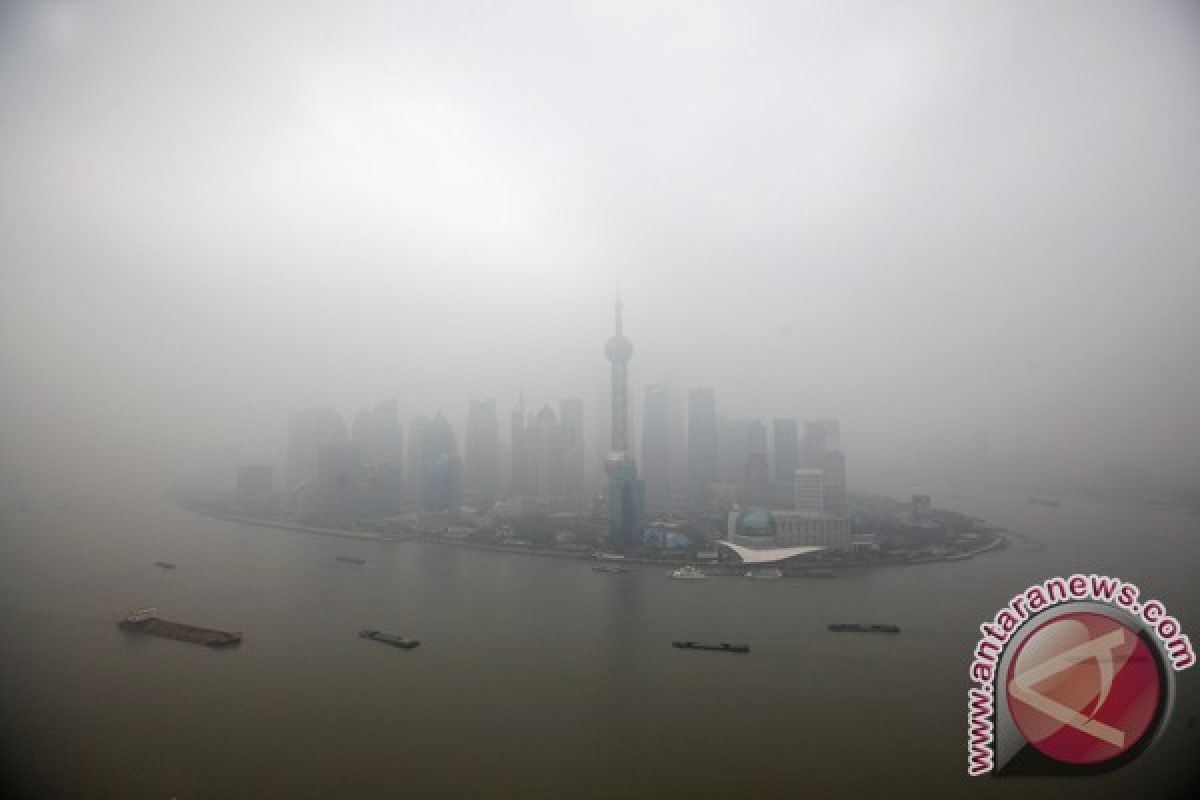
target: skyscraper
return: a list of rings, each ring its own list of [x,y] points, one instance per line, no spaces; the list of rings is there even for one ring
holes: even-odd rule
[[[424,486],[424,455],[430,422],[427,417],[417,416],[410,422],[406,448],[404,472],[405,498],[408,504],[421,508]]]
[[[543,406],[526,430],[532,494],[543,507],[549,507],[553,499],[563,497],[565,493],[566,435],[550,406]]]
[[[670,428],[669,389],[661,385],[650,385],[645,388],[644,415],[642,430],[642,463],[646,489],[646,502],[649,509],[661,510],[668,504],[670,493]]]
[[[524,401],[524,394],[522,390],[517,403],[510,415],[510,456],[508,488],[510,497],[528,496],[530,492],[530,472],[528,462],[528,444],[526,440],[526,425]]]
[[[429,424],[424,437],[422,452],[422,481],[421,508],[428,512],[443,512],[456,510],[458,506],[459,468],[455,435],[447,420],[440,412]]]
[[[747,431],[747,455],[745,467],[746,502],[751,505],[768,505],[770,498],[770,486],[767,453],[767,431],[762,422],[756,419],[749,423]]]
[[[815,515],[821,514],[825,511],[823,499],[824,494],[823,473],[820,469],[797,469],[794,473],[794,498],[793,505],[795,511]]]
[[[402,437],[395,399],[393,399],[376,404],[373,408],[360,410],[355,416],[351,431],[351,438],[356,447],[363,470],[362,505],[361,511],[368,514],[394,514],[400,510],[403,492],[403,460]]]
[[[696,388],[689,391],[687,431],[688,461],[688,485],[690,502],[697,507],[704,505],[707,487],[718,480],[718,430],[714,390],[710,388]]]
[[[463,490],[467,501],[483,509],[491,508],[498,496],[499,441],[495,399],[470,400],[466,426]]]
[[[799,465],[799,431],[797,419],[791,418],[778,418],[773,421],[774,470],[773,479],[784,484],[790,484]]]
[[[564,495],[578,499],[586,496],[585,469],[585,447],[583,409],[582,399],[573,397],[561,400],[559,406],[559,420],[563,430],[565,448],[564,465]]]
[[[637,476],[636,462],[629,451],[628,430],[628,363],[633,355],[633,343],[622,333],[622,305],[619,295],[615,304],[616,331],[606,344],[606,355],[611,364],[611,451],[606,463],[606,469],[609,479],[607,498],[610,524],[608,543],[611,549],[622,550],[640,546],[644,524],[645,485]]]
[[[302,510],[305,504],[304,495],[312,490],[317,478],[319,450],[325,445],[345,442],[347,438],[346,427],[340,414],[329,408],[311,408],[291,412],[289,419],[284,491],[288,506],[294,510]]]
[[[824,512],[833,514],[842,515],[848,513],[848,497],[846,485],[846,462],[840,443],[840,423],[834,419],[811,420],[805,423],[805,431],[801,449],[803,467],[823,471]]]

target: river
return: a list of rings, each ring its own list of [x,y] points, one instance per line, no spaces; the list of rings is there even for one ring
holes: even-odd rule
[[[26,796],[67,798],[602,797],[1154,797],[1192,781],[1200,748],[1200,671],[1178,674],[1176,707],[1164,738],[1139,760],[1117,772],[1089,779],[967,779],[965,737],[966,670],[979,625],[1021,588],[1052,575],[1096,571],[1135,581],[1164,604],[1200,642],[1200,516],[1065,502],[1059,510],[1028,504],[1022,494],[977,491],[934,501],[1022,533],[1039,547],[1017,546],[962,562],[850,571],[837,579],[671,581],[655,566],[622,575],[594,574],[586,562],[480,551],[419,542],[389,543],[342,539],[233,523],[188,513],[153,499],[0,513],[0,711],[5,779]],[[124,612],[146,604],[179,621],[246,632],[240,648],[224,651],[125,634],[113,624]],[[836,635],[824,629],[830,621],[895,622],[904,628],[898,636]],[[680,638],[751,643],[750,655],[674,650],[669,642]],[[356,637],[367,626],[421,638],[422,647],[405,652]],[[341,555],[365,559],[361,566],[336,560]],[[155,560],[178,563],[173,571],[153,566]]]

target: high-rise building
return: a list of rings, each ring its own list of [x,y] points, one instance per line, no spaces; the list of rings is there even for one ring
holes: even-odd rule
[[[697,508],[704,505],[708,486],[718,480],[718,427],[714,392],[712,388],[696,388],[689,391],[687,431],[689,501]]]
[[[786,484],[790,484],[799,465],[799,432],[797,419],[792,418],[778,418],[773,421],[774,472],[773,477],[775,481]]]
[[[356,514],[362,509],[366,474],[359,453],[358,445],[350,440],[321,445],[318,454],[318,465],[315,483],[314,506],[305,510],[327,517],[332,516],[338,517]]]
[[[844,455],[841,450],[840,437],[840,423],[834,419],[806,421],[804,438],[801,449],[803,467],[823,471],[824,511],[833,514],[848,514],[848,497],[846,481],[846,464]]]
[[[671,463],[669,389],[661,385],[648,385],[645,390],[642,436],[642,469],[646,486],[646,504],[649,509],[661,510],[668,505],[670,498],[670,469]]]
[[[587,496],[585,476],[586,453],[584,431],[583,404],[580,398],[573,397],[561,400],[559,406],[559,418],[563,431],[565,448],[564,481],[564,495],[578,499]]]
[[[840,425],[838,420],[830,419],[806,421],[804,427],[804,436],[801,449],[803,467],[820,468],[823,455],[827,452],[841,449],[840,444]]]
[[[458,509],[459,467],[455,434],[447,420],[440,412],[429,424],[424,437],[422,452],[422,485],[421,508],[427,512],[446,512]]]
[[[394,514],[400,510],[403,497],[403,455],[402,436],[395,399],[376,404],[373,408],[360,410],[355,416],[351,430],[351,439],[355,445],[364,470],[364,485],[362,489],[362,513],[379,515]]]
[[[422,499],[425,481],[424,473],[425,455],[430,422],[427,417],[419,416],[410,421],[404,467],[405,485],[405,500],[412,506],[419,508],[423,507]]]
[[[745,464],[745,483],[747,504],[766,506],[770,500],[770,484],[767,454],[767,436],[766,427],[758,420],[754,420],[749,423],[747,430],[747,458]]]
[[[318,454],[322,446],[346,441],[347,435],[345,424],[340,414],[329,408],[311,408],[293,411],[289,418],[284,490],[289,508],[299,511],[304,503],[301,497],[308,487],[312,487],[318,476]]]
[[[499,444],[498,423],[495,399],[470,400],[466,426],[463,490],[467,502],[484,509],[490,509],[498,498],[499,488],[498,472],[499,468]]]
[[[523,390],[510,415],[510,459],[508,488],[510,497],[527,496],[531,494],[531,483],[528,459],[528,444],[526,434],[526,423]]]
[[[530,469],[532,494],[543,507],[548,507],[553,499],[562,498],[565,494],[566,438],[564,429],[559,423],[552,409],[548,406],[543,406],[526,429],[526,440],[528,448],[527,459]]]
[[[633,355],[633,343],[622,333],[622,305],[619,295],[615,307],[616,331],[606,344],[605,353],[611,365],[611,451],[605,466],[609,479],[607,499],[610,526],[608,544],[611,549],[624,550],[641,546],[644,526],[645,485],[637,476],[637,466],[629,447],[628,363]]]
[[[817,515],[824,513],[824,475],[821,469],[800,468],[794,472],[794,496],[793,509],[798,512]]]

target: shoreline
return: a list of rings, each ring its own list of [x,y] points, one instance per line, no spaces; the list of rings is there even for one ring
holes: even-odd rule
[[[584,561],[597,561],[594,552],[565,551],[542,548],[529,548],[477,543],[464,539],[448,539],[436,534],[417,534],[391,535],[361,531],[313,526],[284,521],[270,520],[180,505],[183,510],[233,523],[291,531],[316,535],[390,543],[419,542],[444,546],[533,557],[569,559]],[[1006,548],[1009,542],[1001,529],[988,529],[996,537],[987,544],[969,551],[936,556],[887,558],[829,563],[816,563],[794,570],[802,573],[817,569],[835,570],[895,566],[917,566],[925,564],[964,561],[989,552]],[[696,563],[706,566],[719,567],[737,574],[739,565],[693,559],[660,559],[632,556],[619,560],[621,564],[667,567]],[[785,577],[813,577],[805,574],[788,575],[785,569]]]

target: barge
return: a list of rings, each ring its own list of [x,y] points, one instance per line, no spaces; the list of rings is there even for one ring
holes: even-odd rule
[[[362,638],[368,639],[405,649],[411,649],[416,647],[420,644],[419,640],[411,639],[396,635],[386,633],[372,629],[365,629],[360,631],[358,635]]]
[[[118,623],[118,627],[126,631],[150,635],[213,647],[233,646],[242,643],[242,632],[229,632],[184,624],[163,619],[156,616],[156,608],[145,608],[130,613]]]
[[[350,556],[338,555],[335,560],[342,562],[361,566],[366,564],[365,559]]]
[[[600,573],[621,574],[628,573],[630,570],[624,567],[604,565],[600,565],[598,566],[593,566],[592,571]]]
[[[859,632],[882,633],[896,633],[900,632],[899,626],[892,624],[854,624],[843,623],[839,624],[830,624],[827,626],[830,631],[837,632]]]
[[[691,641],[672,641],[673,647],[680,649],[691,649],[738,653],[750,653],[750,646],[746,644],[732,644],[723,642],[719,643],[707,643]]]

